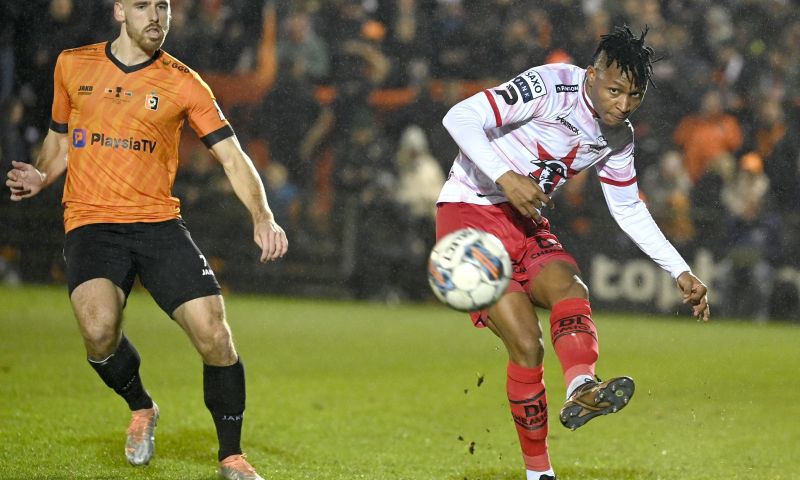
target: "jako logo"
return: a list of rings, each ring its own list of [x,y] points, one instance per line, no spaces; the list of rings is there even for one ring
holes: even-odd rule
[[[83,148],[86,144],[87,132],[83,129],[74,129],[72,137],[72,143],[75,148]]]

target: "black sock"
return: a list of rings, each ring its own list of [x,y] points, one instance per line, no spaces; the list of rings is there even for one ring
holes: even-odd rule
[[[241,433],[245,403],[245,383],[244,368],[240,359],[233,365],[221,367],[204,365],[204,396],[205,404],[211,413],[216,428],[219,444],[218,459],[221,460],[231,455],[242,453],[240,445]]]
[[[152,400],[144,388],[139,375],[140,358],[138,353],[128,339],[123,335],[117,350],[111,356],[100,362],[88,359],[90,364],[99,375],[105,384],[125,399],[132,411],[141,409],[152,408],[153,404]]]

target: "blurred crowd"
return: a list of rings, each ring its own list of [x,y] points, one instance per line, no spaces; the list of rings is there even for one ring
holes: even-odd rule
[[[424,265],[434,237],[434,203],[457,149],[439,122],[446,111],[460,99],[506,80],[537,64],[561,62],[587,66],[600,35],[626,22],[636,32],[648,26],[647,39],[657,52],[653,81],[642,107],[632,118],[636,131],[637,167],[642,195],[662,229],[689,261],[700,247],[709,250],[726,271],[715,299],[718,313],[764,319],[798,309],[796,293],[782,292],[776,274],[782,267],[800,268],[800,144],[797,138],[800,107],[800,20],[798,0],[541,0],[534,3],[520,0],[172,0],[173,25],[164,48],[203,75],[234,79],[270,60],[275,72],[262,87],[222,81],[234,90],[252,90],[247,101],[219,94],[221,105],[263,175],[272,207],[290,237],[290,257],[275,272],[276,277],[294,276],[322,292],[347,292],[359,298],[394,300],[427,298]],[[31,161],[48,126],[53,66],[60,50],[114,38],[118,28],[111,16],[111,0],[33,0],[4,4],[0,40],[0,171],[4,177],[11,159]],[[175,192],[183,201],[184,215],[201,247],[214,258],[221,278],[235,288],[252,288],[260,273],[249,266],[253,257],[246,214],[230,193],[223,174],[198,143],[186,142]],[[61,242],[57,187],[23,208],[11,209],[5,193],[0,201],[0,277],[28,280],[58,279]],[[583,264],[595,250],[629,255],[631,247],[606,212],[594,174],[588,171],[569,181],[556,197],[557,209],[548,213],[561,240]]]

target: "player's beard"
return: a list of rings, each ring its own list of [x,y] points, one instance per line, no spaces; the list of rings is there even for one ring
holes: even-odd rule
[[[147,52],[154,52],[160,48],[164,42],[170,26],[152,25],[152,24],[145,27],[139,31],[135,31],[127,22],[125,25],[126,31],[129,37],[137,45],[143,50]],[[153,37],[150,36],[149,28],[150,29],[154,27],[160,30],[160,35]]]

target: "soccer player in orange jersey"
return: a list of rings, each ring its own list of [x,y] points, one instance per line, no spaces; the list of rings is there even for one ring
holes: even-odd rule
[[[283,257],[288,247],[287,236],[272,216],[261,181],[205,82],[193,71],[161,49],[171,21],[169,0],[120,0],[114,3],[114,17],[122,26],[116,40],[61,52],[55,68],[52,122],[35,166],[15,161],[6,183],[15,202],[32,197],[66,171],[63,203],[66,235],[64,248],[70,298],[86,348],[89,362],[105,383],[126,400],[133,414],[124,453],[132,465],[147,465],[154,453],[154,432],[160,412],[143,385],[139,374],[140,356],[122,331],[122,312],[136,274],[161,308],[183,328],[204,361],[204,398],[216,427],[219,443],[219,474],[225,479],[262,479],[243,456],[240,441],[245,399],[244,369],[233,343],[217,281],[207,261],[192,240],[180,216],[179,201],[170,194],[178,166],[178,146],[184,118],[220,162],[234,190],[253,218],[254,239],[260,250],[262,263]]]

